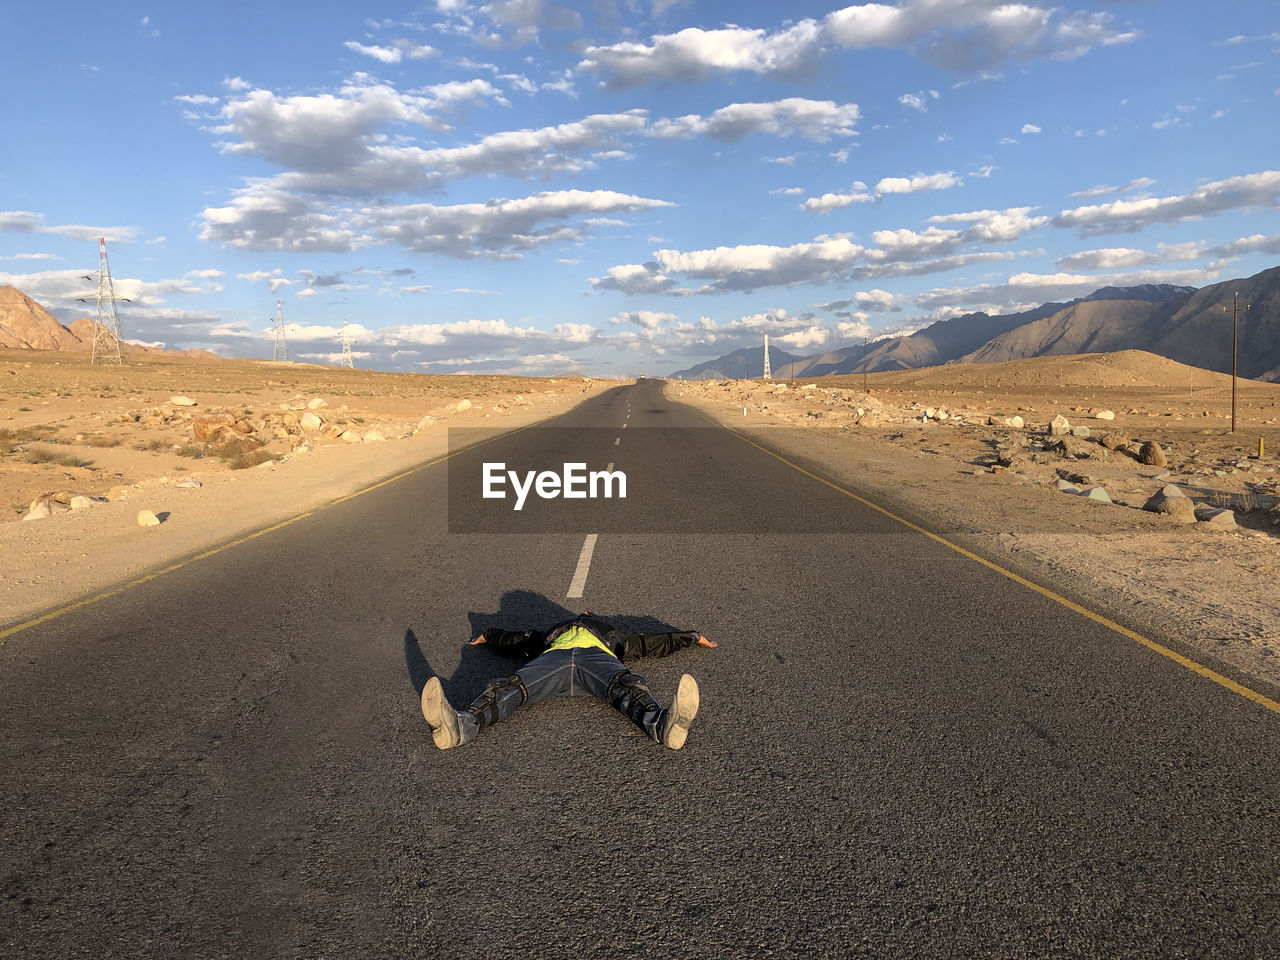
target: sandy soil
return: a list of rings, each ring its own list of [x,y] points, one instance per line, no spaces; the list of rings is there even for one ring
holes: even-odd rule
[[[291,517],[447,452],[448,426],[514,429],[565,411],[588,395],[616,384],[575,377],[553,379],[402,375],[298,364],[158,358],[135,359],[123,367],[91,366],[86,358],[45,351],[0,351],[0,557],[0,627],[90,594],[206,548]],[[202,417],[239,424],[203,441],[196,438],[194,425]],[[136,518],[145,509],[164,521],[158,527],[140,528]],[[24,520],[36,501],[47,501],[53,515]],[[193,407],[172,403],[175,396],[196,401]]]
[[[1117,354],[1056,358],[878,374],[801,381],[670,382],[669,396],[694,404],[730,427],[876,493],[877,500],[1042,583],[1080,597],[1121,622],[1170,638],[1206,662],[1280,686],[1280,400],[1280,385],[1239,381],[1237,433],[1230,434],[1230,378],[1128,350]],[[1166,484],[1175,484],[1197,504],[1233,510],[1236,524],[1222,528],[1206,521],[1186,524],[1141,508]],[[1065,454],[1045,449],[1047,425],[1058,414],[1091,431]],[[1134,455],[1147,440],[1160,444],[1169,461],[1164,466],[1142,465]],[[1060,480],[1085,490],[1102,487],[1111,503],[1058,490]],[[1110,432],[1131,438],[1133,445],[1109,452],[1098,440]],[[1005,419],[1021,415],[1023,427],[1005,426]],[[1114,421],[1095,418],[1101,410],[1115,413]]]

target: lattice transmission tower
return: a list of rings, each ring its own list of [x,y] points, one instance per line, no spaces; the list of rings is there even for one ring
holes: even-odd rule
[[[764,380],[771,380],[771,367],[769,353],[769,339],[767,333],[764,336],[764,352],[763,375]]]
[[[341,354],[340,366],[354,370],[354,364],[351,349],[352,342],[348,328],[347,320],[344,318],[341,338],[342,356]]]
[[[97,281],[96,307],[96,318],[91,349],[91,364],[104,363],[122,364],[120,341],[122,334],[116,305],[118,301],[131,302],[128,298],[116,298],[108,260],[105,238],[99,237],[99,269],[95,275],[86,275],[84,279]],[[88,298],[76,298],[81,302],[88,302]]]
[[[289,358],[282,311],[282,303],[278,299],[276,314],[274,320],[275,341],[273,361],[281,361],[288,362]]]

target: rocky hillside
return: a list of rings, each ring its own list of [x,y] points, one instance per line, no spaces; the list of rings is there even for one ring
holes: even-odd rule
[[[1038,357],[1126,350],[1144,351],[1198,367],[1223,372],[1231,371],[1231,304],[1234,293],[1249,310],[1240,314],[1238,360],[1240,376],[1280,382],[1280,270],[1279,266],[1247,278],[1231,280],[1199,289],[1166,285],[1149,285],[1127,288],[1106,287],[1071,303],[1049,303],[1022,313],[993,316],[978,312],[938,322],[908,336],[882,340],[871,345],[864,358],[862,343],[774,366],[774,376],[780,379],[871,372],[908,370],[951,363],[991,363]],[[722,359],[702,365],[710,371],[723,370]]]
[[[71,351],[86,352],[91,350],[96,322],[88,317],[77,319],[69,327],[61,324],[40,304],[12,286],[0,286],[0,348]],[[122,353],[135,355],[144,354],[178,356],[209,359],[218,359],[217,355],[208,350],[198,349],[170,350],[122,341]]]

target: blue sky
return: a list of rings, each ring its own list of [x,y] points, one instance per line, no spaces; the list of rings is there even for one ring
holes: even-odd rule
[[[919,0],[852,5],[733,3],[614,0],[558,5],[544,0],[437,0],[425,4],[249,3],[14,5],[5,15],[5,147],[0,172],[0,279],[38,299],[66,323],[85,313],[99,235],[106,235],[128,339],[270,358],[275,300],[282,300],[293,358],[333,362],[344,317],[352,323],[359,366],[427,372],[661,374],[762,340],[803,355],[974,310],[1003,311],[1086,294],[1101,285],[1158,282],[1204,285],[1280,264],[1280,9],[1273,0],[1186,2]]]

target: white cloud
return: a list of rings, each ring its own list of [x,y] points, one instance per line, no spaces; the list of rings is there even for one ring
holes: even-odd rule
[[[1132,286],[1148,284],[1200,285],[1215,280],[1219,272],[1215,269],[1191,269],[1187,270],[1153,270],[1116,274],[1085,275],[1064,273],[1050,274],[1021,273],[1012,275],[1004,284],[947,289],[933,289],[915,298],[917,305],[925,309],[940,307],[960,306],[975,309],[982,307],[1006,308],[1015,305],[1069,300],[1084,296],[1103,286]]]
[[[794,284],[827,282],[848,269],[864,248],[843,237],[822,238],[785,247],[761,244],[736,246],[683,252],[670,249],[655,251],[653,262],[612,267],[605,277],[590,281],[596,289],[611,289],[629,293],[686,293],[690,291],[675,289],[671,274],[710,281],[695,292],[718,293]]]
[[[176,101],[194,105],[210,105],[220,103],[220,98],[207,95],[198,94],[196,95],[179,95],[172,98]]]
[[[402,53],[398,48],[373,45],[367,46],[355,41],[345,41],[344,46],[348,49],[387,64],[398,63],[402,58]]]
[[[0,257],[0,259],[15,260],[47,260],[60,261],[64,258],[53,254],[45,253],[20,253],[9,256]]]
[[[1250,253],[1262,253],[1270,255],[1280,254],[1280,235],[1266,235],[1257,234],[1240,238],[1205,250],[1204,255],[1208,257],[1223,258],[1234,257]]]
[[[1013,207],[1000,210],[982,210],[929,217],[929,222],[935,224],[958,223],[969,223],[970,227],[964,232],[963,239],[967,242],[997,243],[1016,240],[1029,231],[1040,227],[1050,222],[1047,216],[1028,216],[1035,207]]]
[[[1133,41],[1135,33],[1117,31],[1109,14],[1076,12],[1063,14],[1056,10],[1000,0],[904,0],[899,4],[867,3],[836,10],[821,20],[804,19],[771,32],[734,26],[711,30],[688,28],[672,34],[653,36],[649,43],[626,41],[606,46],[588,46],[577,69],[602,76],[604,85],[620,89],[652,82],[699,80],[714,72],[746,72],[783,78],[809,74],[826,49],[906,48],[932,63],[951,69],[974,71],[1006,60],[1045,57],[1072,60],[1095,46]]]
[[[762,132],[781,137],[798,136],[818,142],[825,142],[834,136],[853,136],[860,113],[857,104],[838,104],[832,101],[818,101],[801,98],[788,98],[769,103],[735,103],[719,109],[705,117],[695,114],[654,122],[652,133],[656,136],[666,138],[687,138],[697,135],[706,135],[723,141],[735,141],[751,133]]]
[[[875,191],[879,194],[900,194],[945,189],[961,185],[964,181],[949,171],[930,175],[920,174],[910,178],[894,177],[883,178],[876,184]]]
[[[1188,194],[1154,198],[1125,200],[1064,210],[1052,221],[1055,226],[1077,228],[1084,235],[1112,232],[1134,232],[1155,223],[1174,223],[1231,210],[1274,204],[1280,196],[1280,171],[1263,171],[1204,184]]]
[[[678,316],[673,313],[641,310],[630,312],[624,312],[608,319],[608,323],[612,325],[632,324],[646,331],[655,331],[665,324],[671,324],[678,321]]]
[[[221,84],[230,91],[237,92],[250,89],[252,85],[250,82],[238,76],[233,77],[225,77]]]
[[[464,258],[481,256],[505,259],[520,257],[520,252],[553,242],[576,242],[583,238],[583,229],[564,222],[588,214],[640,211],[672,206],[670,202],[609,191],[568,190],[538,193],[524,198],[492,200],[487,202],[441,206],[430,204],[389,204],[366,208],[353,216],[353,223],[387,242],[396,243],[404,249]]]
[[[1126,192],[1137,189],[1143,189],[1155,184],[1156,180],[1144,176],[1130,181],[1122,186],[1098,185],[1084,190],[1071,193],[1071,198],[1089,198]]]
[[[855,203],[873,202],[876,198],[875,194],[870,193],[866,184],[856,180],[847,191],[842,193],[827,193],[817,197],[809,198],[802,204],[802,208],[811,212],[824,213],[831,210],[843,208]]]
[[[127,242],[136,238],[137,230],[132,227],[105,227],[67,224],[63,225],[47,225],[42,214],[29,211],[0,211],[0,232],[8,232],[55,235],[78,241],[91,242],[101,237],[110,242]]]
[[[927,103],[922,95],[909,93],[901,95],[898,99],[899,103],[911,109],[921,112],[927,112],[928,108]]]
[[[1020,132],[1023,134],[1038,134],[1042,132],[1041,127],[1030,123],[1025,123],[1021,128]]]
[[[277,268],[271,271],[255,271],[236,275],[238,279],[243,279],[251,283],[256,283],[266,280],[270,293],[275,293],[282,287],[293,284],[295,281],[283,277],[281,269]]]

